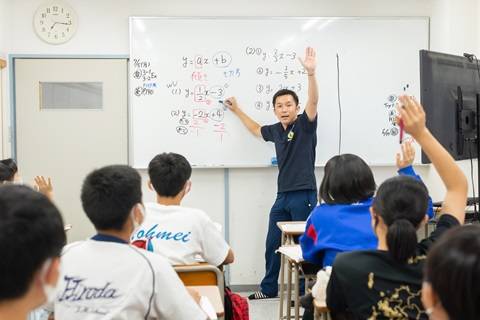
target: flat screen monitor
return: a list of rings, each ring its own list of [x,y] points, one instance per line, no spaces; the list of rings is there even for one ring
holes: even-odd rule
[[[477,107],[480,91],[480,74],[476,61],[462,56],[458,56],[424,50],[420,50],[420,79],[421,101],[426,113],[427,126],[432,133],[456,160],[468,159],[477,157],[477,145],[476,141],[477,133]],[[430,163],[430,161],[422,151],[422,163]]]

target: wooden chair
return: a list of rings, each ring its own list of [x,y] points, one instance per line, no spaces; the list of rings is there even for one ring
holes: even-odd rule
[[[201,294],[207,291],[203,291],[202,287],[210,286],[214,286],[218,287],[222,309],[222,312],[216,314],[220,317],[217,319],[223,319],[224,311],[224,277],[223,272],[218,267],[204,263],[188,265],[182,265],[174,266],[174,268],[180,278],[186,287],[192,287],[197,290]],[[212,301],[214,305],[215,303]]]

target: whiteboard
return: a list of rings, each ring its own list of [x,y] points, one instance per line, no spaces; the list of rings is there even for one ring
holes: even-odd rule
[[[203,167],[216,166],[235,167],[270,166],[275,155],[274,145],[251,135],[234,114],[222,106],[218,101],[234,95],[244,111],[261,125],[278,122],[272,110],[271,98],[279,88],[290,88],[297,92],[302,112],[307,98],[307,76],[297,59],[304,56],[305,47],[312,46],[317,50],[317,75],[319,94],[316,166],[324,165],[327,160],[340,152],[357,154],[371,164],[386,165],[394,163],[394,154],[399,148],[398,129],[394,122],[396,95],[404,92],[419,97],[419,50],[429,48],[429,19],[424,17],[413,18],[194,18],[130,17],[130,66],[129,70],[130,100],[130,163],[136,168],[146,168],[154,155],[163,152],[176,152],[184,155],[195,166]]]

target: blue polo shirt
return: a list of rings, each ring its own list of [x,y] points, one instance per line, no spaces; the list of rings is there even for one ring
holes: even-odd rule
[[[317,140],[316,132],[317,126],[317,116],[313,121],[309,121],[307,114],[304,112],[298,116],[297,119],[285,129],[280,122],[272,125],[261,126],[261,133],[265,141],[274,142],[279,171],[277,183],[278,187],[278,192],[283,192],[301,190],[316,190],[316,181],[314,172],[315,158],[315,151]]]

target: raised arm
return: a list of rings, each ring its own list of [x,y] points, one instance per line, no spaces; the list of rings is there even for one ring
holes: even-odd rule
[[[235,114],[236,114],[248,130],[254,135],[258,137],[262,137],[261,131],[261,127],[257,122],[252,119],[245,113],[241,109],[238,105],[237,101],[236,101],[235,97],[231,97],[227,99],[226,98],[225,105]]]
[[[396,163],[398,170],[398,174],[401,175],[411,176],[418,181],[423,182],[420,176],[416,174],[416,173],[412,165],[415,158],[415,150],[412,145],[412,141],[406,140],[401,144],[401,154],[399,153],[396,154]],[[430,218],[434,218],[433,203],[431,198],[429,195],[427,214]]]
[[[415,158],[415,150],[412,146],[411,142],[409,141],[403,141],[401,145],[401,153],[396,153],[396,165],[399,171],[408,167],[412,165]]]
[[[314,120],[317,114],[318,96],[318,87],[315,74],[316,70],[316,53],[314,49],[307,46],[304,60],[298,59],[306,71],[308,75],[308,97],[305,108],[305,111],[310,121]]]
[[[34,179],[34,188],[39,192],[45,195],[51,201],[53,201],[53,188],[52,184],[51,179],[50,177],[39,176],[35,176]]]
[[[451,156],[435,138],[430,132],[426,126],[425,113],[422,106],[414,98],[407,96],[400,96],[401,107],[398,107],[399,116],[397,120],[403,122],[406,132],[410,134],[421,146],[425,153],[431,161],[443,182],[446,188],[446,193],[441,212],[450,214],[458,219],[460,223],[464,223],[468,187],[466,178],[462,171]]]

